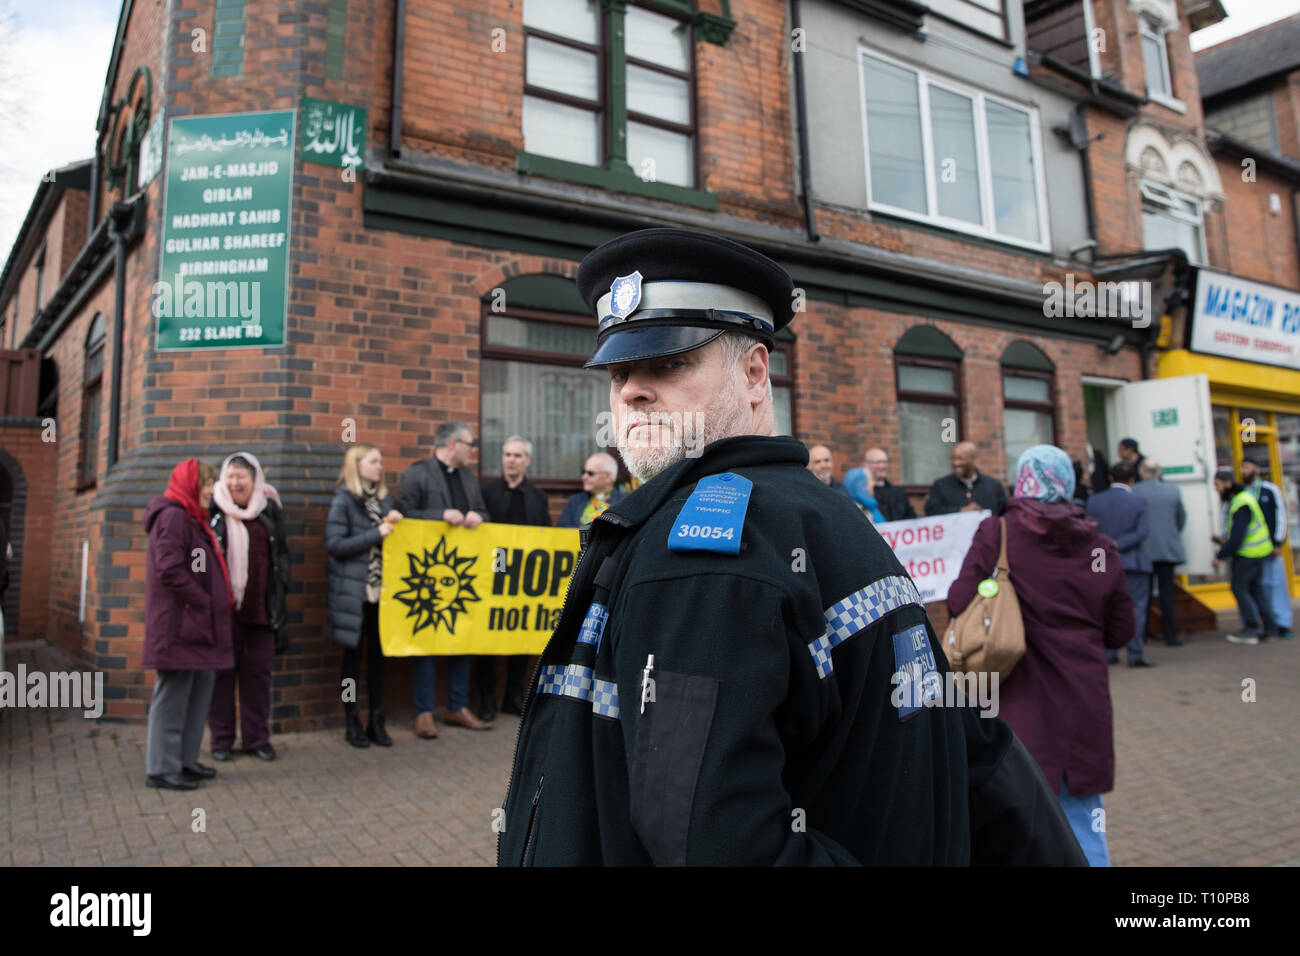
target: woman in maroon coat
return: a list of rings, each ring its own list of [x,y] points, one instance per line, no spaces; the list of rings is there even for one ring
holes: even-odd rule
[[[999,690],[1000,714],[1034,757],[1059,796],[1081,846],[1092,865],[1109,865],[1104,830],[1096,829],[1102,794],[1114,788],[1113,726],[1106,649],[1124,646],[1132,632],[1133,608],[1115,541],[1097,533],[1097,522],[1071,501],[1075,481],[1072,462],[1060,448],[1043,444],[1024,451],[1019,460],[1015,497],[1005,507],[1008,565],[1023,617],[1026,646],[1024,657]],[[996,514],[981,523],[947,599],[950,615],[957,616],[973,601],[979,582],[990,576],[1000,550],[1000,521]]]
[[[167,491],[149,502],[144,523],[149,535],[146,584],[146,626],[142,668],[158,670],[148,717],[147,784],[152,787],[183,790],[196,789],[199,780],[215,776],[215,771],[197,761],[215,678],[214,671],[233,668],[232,599],[225,560],[206,521],[216,473],[213,467],[190,458],[174,468]]]

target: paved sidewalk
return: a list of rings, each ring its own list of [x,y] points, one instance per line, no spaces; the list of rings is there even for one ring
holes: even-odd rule
[[[268,764],[245,754],[218,766],[219,778],[184,794],[144,787],[145,726],[88,722],[79,712],[20,709],[0,714],[0,865],[491,865],[496,861],[492,814],[504,795],[518,719],[503,715],[486,734],[447,727],[435,741],[416,740],[405,720],[390,727],[395,747],[357,750],[344,743],[341,729],[275,737],[279,760]],[[1117,756],[1116,791],[1105,798],[1111,854],[1115,865],[1171,865],[1300,864],[1300,672],[1300,648],[1293,640],[1254,647],[1233,645],[1205,633],[1183,648],[1152,647],[1155,670],[1111,669]],[[63,669],[49,649],[29,645],[8,648],[5,668]],[[1256,703],[1242,702],[1242,679],[1256,680]],[[207,832],[194,832],[195,810],[203,810]]]

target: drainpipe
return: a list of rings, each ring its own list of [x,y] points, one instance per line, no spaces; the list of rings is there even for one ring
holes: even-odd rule
[[[1300,262],[1300,186],[1292,189],[1291,195],[1293,219],[1293,226],[1298,262]]]
[[[1096,256],[1098,251],[1097,240],[1095,202],[1091,171],[1090,148],[1091,139],[1088,134],[1085,109],[1085,104],[1079,103],[1073,112],[1069,130],[1071,143],[1080,154],[1082,165],[1086,217],[1088,238],[1093,243],[1093,255]]]
[[[111,470],[119,459],[120,406],[121,402],[125,309],[126,255],[126,238],[134,212],[134,205],[122,202],[115,202],[109,212],[110,219],[109,234],[114,247],[114,285],[113,367],[110,388],[110,400],[108,430],[108,466]]]
[[[793,53],[797,125],[797,143],[799,152],[800,180],[803,195],[806,233],[809,241],[816,242],[820,240],[816,227],[814,214],[807,126],[807,110],[803,58],[805,53]],[[799,0],[791,0],[790,12],[792,31],[801,30],[800,7]]]
[[[399,157],[401,150],[401,135],[405,18],[406,12],[406,0],[396,0],[393,37],[394,51],[390,118],[389,157]]]

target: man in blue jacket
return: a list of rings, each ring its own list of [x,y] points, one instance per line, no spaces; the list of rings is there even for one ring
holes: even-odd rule
[[[1087,513],[1098,521],[1100,532],[1112,538],[1116,543],[1135,609],[1135,631],[1128,645],[1128,663],[1130,667],[1154,667],[1155,663],[1145,658],[1143,648],[1149,602],[1152,565],[1145,543],[1149,533],[1148,502],[1133,492],[1135,473],[1133,465],[1123,461],[1112,466],[1110,487],[1089,497],[1086,507]],[[1108,659],[1114,664],[1118,659],[1118,651],[1108,650]]]

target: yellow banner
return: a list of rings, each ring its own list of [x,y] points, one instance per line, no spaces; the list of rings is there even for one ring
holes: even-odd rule
[[[384,656],[541,653],[557,621],[579,550],[578,530],[485,523],[472,530],[438,521],[407,519],[398,523],[383,543],[383,584],[380,605],[380,635]]]

